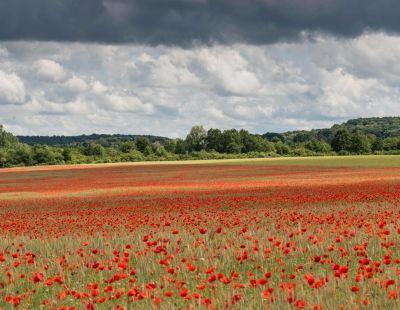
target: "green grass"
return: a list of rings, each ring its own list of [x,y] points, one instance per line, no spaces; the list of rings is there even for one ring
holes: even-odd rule
[[[228,164],[234,164],[238,163],[243,164],[268,165],[275,166],[281,165],[286,166],[304,166],[331,167],[400,167],[400,155],[366,155],[364,156],[337,156],[315,157],[284,157],[278,158],[256,159],[230,160],[222,160],[221,163]],[[208,161],[217,163],[219,161]]]
[[[400,167],[400,155],[360,155],[356,156],[331,156],[309,157],[288,157],[266,158],[236,159],[224,159],[202,160],[175,161],[155,162],[149,162],[127,163],[122,165],[157,165],[180,164],[213,164],[236,165],[240,164],[247,165],[286,166],[305,166],[328,167]]]
[[[331,156],[309,157],[288,157],[266,158],[236,159],[223,159],[201,160],[166,161],[133,162],[125,163],[109,163],[87,164],[80,164],[56,166],[50,166],[56,169],[50,172],[51,176],[58,170],[81,169],[85,167],[98,168],[110,166],[155,165],[197,165],[205,164],[209,165],[213,164],[220,165],[249,165],[284,166],[304,166],[327,167],[365,167],[369,168],[396,167],[400,167],[400,155],[359,155],[357,156]],[[23,167],[22,171],[26,169],[32,171],[48,169],[46,166],[37,166],[35,167]],[[8,168],[6,169],[0,169],[0,172],[12,172],[14,168]],[[58,174],[63,175],[64,172],[60,171]],[[7,176],[3,174],[2,178]],[[21,170],[20,167],[15,169]]]

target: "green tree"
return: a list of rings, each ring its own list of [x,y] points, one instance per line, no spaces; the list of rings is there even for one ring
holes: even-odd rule
[[[293,156],[305,156],[309,153],[308,152],[303,144],[298,144],[292,149],[290,154]]]
[[[242,150],[243,146],[241,136],[239,132],[235,129],[230,129],[228,130],[224,130],[222,135],[223,151],[226,153],[240,153]]]
[[[312,132],[302,131],[298,133],[293,137],[293,142],[295,143],[299,143],[306,142],[312,140],[316,140],[316,137],[314,133]]]
[[[372,150],[375,151],[383,151],[384,149],[384,144],[383,139],[378,137],[379,138],[376,138],[372,145]]]
[[[146,156],[148,156],[153,155],[154,151],[151,145],[152,144],[150,144],[146,146],[142,153]]]
[[[192,152],[193,151],[200,151],[205,149],[206,143],[207,133],[203,126],[194,126],[189,133],[186,138],[185,141],[188,151]]]
[[[286,144],[279,140],[278,142],[274,143],[275,148],[277,153],[280,155],[286,155],[290,153],[290,147]]]
[[[123,141],[119,147],[119,150],[124,153],[128,153],[133,150],[135,149],[135,145],[133,141],[125,141],[124,143]]]
[[[32,156],[32,152],[31,148],[27,145],[25,144],[19,143],[9,150],[9,160],[12,165],[24,165],[28,166],[33,164]]]
[[[284,142],[284,138],[282,138],[282,139],[277,136],[274,136],[270,141],[274,143],[283,142]]]
[[[164,147],[167,152],[174,153],[176,152],[176,149],[177,139],[169,139],[165,142]]]
[[[258,146],[258,142],[256,138],[256,136],[250,134],[247,130],[241,129],[239,132],[242,147],[241,151],[244,153],[253,152],[251,151],[256,151],[256,150]]]
[[[332,151],[331,146],[327,143],[319,140],[313,139],[308,141],[304,144],[305,148],[311,151],[318,153],[328,153]]]
[[[255,137],[256,143],[256,151],[261,152],[268,152],[275,153],[276,151],[274,144],[267,140],[259,136],[257,136]]]
[[[8,154],[6,150],[0,148],[0,167],[5,167],[7,164],[8,158]]]
[[[152,144],[152,148],[155,155],[159,157],[166,157],[168,156],[168,152],[167,152],[162,144],[158,141],[157,141]]]
[[[13,135],[10,133],[5,131],[2,124],[1,126],[0,124],[0,148],[5,148],[10,147],[18,143],[18,139]]]
[[[72,161],[72,153],[73,153],[71,148],[64,148],[62,152],[63,159],[65,162],[69,162]]]
[[[103,156],[104,160],[104,162],[119,162],[121,158],[121,153],[117,148],[111,147],[107,147],[109,148],[105,148],[105,155]]]
[[[132,150],[131,152],[127,153],[123,153],[121,156],[121,160],[125,162],[133,162],[142,161],[145,159],[143,155],[140,151],[136,150]]]
[[[265,134],[261,136],[271,142],[276,142],[280,141],[285,142],[285,136],[282,134],[271,132],[267,133],[265,133]]]
[[[60,158],[49,146],[43,145],[35,145],[32,150],[32,155],[33,163],[36,164],[46,164],[53,165],[61,162]]]
[[[332,141],[331,145],[334,151],[338,152],[345,151],[351,151],[352,144],[350,132],[345,128],[341,128],[336,132]]]
[[[89,142],[91,143],[87,143],[83,150],[83,154],[87,156],[96,156],[100,157],[104,156],[105,152],[105,150],[103,146],[95,142]]]
[[[399,149],[400,143],[400,138],[392,137],[391,138],[387,138],[383,140],[383,147],[385,151],[391,151]]]
[[[253,135],[244,130],[241,130],[240,132],[242,140],[243,148],[242,146],[242,151],[243,153],[256,152],[276,152],[276,148],[275,150],[274,144],[265,139],[260,136]],[[278,141],[280,141],[279,138]]]
[[[185,141],[182,139],[181,138],[177,138],[176,140],[175,149],[175,154],[184,154],[186,152],[186,148]]]
[[[144,153],[144,152],[147,147],[151,147],[151,144],[149,140],[145,137],[137,137],[135,141],[136,147],[140,152]]]
[[[222,152],[223,150],[223,136],[221,130],[212,128],[208,130],[207,134],[206,143],[206,147],[207,151],[211,151],[213,150],[218,152]]]
[[[366,135],[359,131],[355,131],[351,136],[351,152],[358,154],[367,154],[371,152],[371,145],[370,141]]]

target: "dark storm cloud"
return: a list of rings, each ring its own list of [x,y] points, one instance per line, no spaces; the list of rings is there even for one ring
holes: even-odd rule
[[[297,39],[302,31],[315,32],[325,32],[340,36],[353,37],[367,30],[377,31],[400,32],[400,1],[395,0],[216,0],[45,0],[0,0],[0,40],[42,40],[117,43],[160,44],[185,46],[195,42],[204,43],[217,42],[226,44],[238,42],[260,44]]]

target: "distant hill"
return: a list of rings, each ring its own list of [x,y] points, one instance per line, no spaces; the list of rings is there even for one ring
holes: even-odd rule
[[[92,134],[90,135],[68,136],[17,136],[20,142],[25,143],[29,145],[35,145],[40,144],[52,146],[58,146],[62,147],[67,146],[75,146],[84,144],[90,142],[97,142],[105,147],[109,147],[119,143],[127,141],[131,141],[139,137],[143,137],[147,138],[151,142],[158,141],[162,143],[168,140],[168,138],[159,136],[145,135],[137,135],[107,134]]]
[[[379,138],[400,137],[400,117],[374,117],[372,118],[363,118],[353,119],[341,124],[335,124],[330,128],[290,131],[281,133],[271,132],[266,133],[261,136],[269,140],[278,139],[289,144],[305,142],[313,139],[322,140],[330,144],[336,132],[340,128],[346,128],[351,132],[359,131],[365,134],[371,134]],[[96,134],[90,135],[68,136],[17,136],[20,141],[29,145],[42,144],[52,146],[76,146],[84,144],[88,142],[96,142],[106,147],[110,147],[126,141],[130,141],[140,137],[145,137],[152,142],[158,141],[163,144],[170,139],[166,137],[148,135]]]
[[[304,142],[311,139],[323,140],[329,143],[331,142],[336,132],[340,128],[346,128],[351,132],[359,131],[365,134],[371,134],[379,138],[400,137],[400,117],[374,117],[370,118],[360,118],[348,120],[347,122],[340,124],[335,124],[330,128],[307,130],[290,131],[281,133],[268,132],[262,135],[265,138],[270,139],[277,138],[287,143],[291,143]]]
[[[385,117],[379,118],[375,117],[373,118],[364,118],[352,119],[341,125],[336,125],[331,128],[335,130],[338,126],[342,126],[348,128],[351,132],[359,130],[366,134],[373,134],[377,137],[383,138],[394,137],[400,137],[400,117]]]

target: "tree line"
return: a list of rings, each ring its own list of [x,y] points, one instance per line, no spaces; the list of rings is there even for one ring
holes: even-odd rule
[[[367,134],[358,129],[351,131],[345,126],[336,126],[334,132],[328,133],[321,131],[299,131],[294,134],[286,134],[254,135],[243,129],[239,130],[233,129],[223,130],[212,128],[207,130],[202,126],[193,126],[185,139],[151,138],[143,136],[93,136],[89,139],[66,145],[27,144],[20,142],[18,138],[8,132],[0,125],[0,167],[66,164],[120,162],[171,160],[206,159],[241,158],[256,158],[286,156],[313,156],[363,154],[400,154],[400,137],[391,136],[386,138],[369,133]]]

